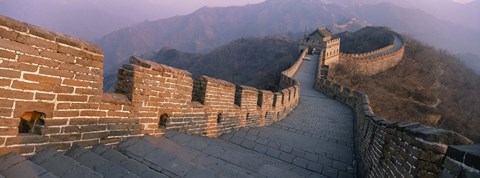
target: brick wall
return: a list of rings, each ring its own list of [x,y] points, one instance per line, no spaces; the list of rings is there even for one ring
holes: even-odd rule
[[[403,44],[401,48],[395,51],[379,55],[378,54],[389,50],[394,47],[391,45],[385,47],[371,52],[359,54],[348,54],[340,53],[340,59],[338,63],[344,65],[354,72],[355,74],[373,75],[387,70],[395,66],[402,60],[404,52],[405,42],[403,38],[400,34],[392,32],[401,40]]]
[[[432,128],[415,123],[400,122],[388,121],[375,114],[370,106],[368,96],[361,92],[352,90],[349,87],[338,84],[323,78],[319,74],[315,86],[316,89],[335,99],[348,105],[352,108],[356,116],[355,125],[355,145],[360,164],[364,171],[365,175],[360,175],[367,177],[450,177],[477,177],[480,175],[478,167],[473,167],[466,166],[461,163],[452,166],[452,156],[447,154],[447,150],[449,150],[455,145],[468,145],[473,143],[469,139],[455,132],[447,130]],[[470,156],[470,163],[480,162],[480,156]],[[474,149],[480,150],[480,145],[472,145]]]
[[[103,51],[95,45],[63,34],[52,32],[42,28],[0,16],[0,155],[12,152],[28,154],[50,147],[64,150],[75,144],[83,146],[91,146],[102,143],[107,144],[115,144],[127,138],[146,134],[159,136],[169,131],[178,131],[214,137],[241,127],[257,127],[267,125],[284,118],[298,103],[299,84],[291,78],[298,69],[306,52],[302,53],[294,65],[281,74],[280,92],[276,92],[260,90],[246,86],[237,86],[228,82],[204,76],[194,80],[189,72],[134,57],[118,71],[115,93],[103,93]],[[42,133],[19,133],[20,118],[24,112],[36,111],[45,113],[44,124]]]

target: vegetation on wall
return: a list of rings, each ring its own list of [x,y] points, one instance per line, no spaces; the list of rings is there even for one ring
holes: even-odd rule
[[[394,37],[389,29],[385,27],[380,27],[368,26],[357,31],[353,32],[348,31],[340,33],[334,36],[341,38],[341,44],[340,49],[343,53],[352,54],[363,53],[373,51],[384,47],[393,44]]]
[[[478,144],[480,141],[480,132],[476,129],[480,128],[480,111],[478,107],[480,104],[480,94],[477,89],[480,88],[480,76],[476,74],[453,55],[444,50],[439,50],[413,39],[407,38],[403,60],[397,66],[379,74],[371,76],[356,75],[351,70],[356,66],[340,65],[335,68],[335,76],[332,76],[334,80],[358,90],[362,91],[369,95],[374,112],[390,120],[417,122],[430,126],[443,128],[453,130],[468,137]]]

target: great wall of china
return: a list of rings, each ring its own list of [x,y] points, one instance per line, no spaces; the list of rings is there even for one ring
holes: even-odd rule
[[[292,77],[298,70],[308,50],[302,52],[294,65],[282,73],[280,84],[283,88],[278,92],[267,91],[234,84],[205,76],[195,79],[188,72],[134,57],[120,69],[115,93],[103,93],[103,51],[95,45],[78,39],[14,20],[0,15],[0,156],[13,152],[28,155],[50,148],[58,150],[66,150],[75,145],[89,147],[100,144],[114,145],[129,138],[148,135],[160,136],[171,131],[214,137],[244,127],[262,127],[281,120],[297,106],[300,96],[300,86]],[[320,62],[318,68],[315,88],[329,96],[353,108],[355,116],[355,142],[358,158],[367,177],[480,177],[479,155],[480,145],[473,145],[470,140],[452,131],[430,128],[414,123],[402,123],[387,121],[375,115],[369,105],[368,96],[326,79],[328,69]],[[37,111],[45,113],[44,124],[35,126],[42,131],[35,133],[19,133],[20,118],[24,112]],[[378,55],[381,59],[401,58],[404,43],[401,48],[392,53]],[[340,60],[352,57],[356,61],[364,60],[341,54],[335,49],[330,49]],[[389,64],[382,64],[371,72],[364,69],[367,73],[374,73],[388,68]],[[378,52],[383,53],[392,49],[385,49]],[[322,55],[319,60],[328,59]]]

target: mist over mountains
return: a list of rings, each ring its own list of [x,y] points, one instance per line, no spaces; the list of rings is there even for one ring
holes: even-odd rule
[[[105,72],[114,71],[131,55],[140,55],[156,51],[166,46],[188,52],[198,52],[205,53],[232,40],[242,37],[264,36],[292,32],[302,32],[306,29],[310,30],[325,25],[331,25],[339,21],[354,18],[371,24],[389,27],[396,31],[407,34],[440,48],[446,48],[455,53],[462,53],[469,52],[479,54],[480,39],[475,30],[440,19],[421,10],[402,7],[388,3],[354,3],[347,6],[343,3],[330,3],[325,1],[309,0],[268,0],[261,3],[252,5],[229,7],[220,7],[214,8],[204,7],[188,15],[146,22],[113,32],[96,41],[105,51],[106,61],[107,66]]]

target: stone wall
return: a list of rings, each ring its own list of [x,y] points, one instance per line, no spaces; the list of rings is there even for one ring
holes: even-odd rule
[[[365,53],[357,54],[350,54],[340,53],[340,58],[338,63],[343,65],[353,72],[357,74],[372,75],[385,71],[397,65],[402,60],[404,52],[405,42],[402,36],[399,34],[393,32],[402,42],[402,46],[398,50],[386,53],[385,52],[395,47],[390,45],[380,49],[373,51]]]
[[[427,127],[416,123],[412,123],[388,121],[375,114],[370,106],[368,96],[361,92],[353,90],[346,86],[341,85],[325,79],[325,75],[321,75],[322,67],[319,67],[315,87],[316,89],[337,100],[350,106],[353,110],[355,114],[355,144],[360,165],[364,171],[365,175],[359,176],[372,177],[448,177],[480,177],[478,164],[480,161],[480,156],[469,156],[470,160],[465,164],[465,160],[459,161],[453,161],[452,154],[449,154],[450,150],[457,145],[472,144],[472,141],[461,135],[452,131]],[[480,150],[480,145],[469,145],[475,150]],[[477,167],[473,166],[476,162]]]
[[[303,52],[293,66],[282,73],[281,87],[279,92],[266,91],[244,86],[240,86],[224,81],[204,76],[194,80],[189,72],[134,57],[119,70],[115,93],[103,93],[103,62],[104,58],[102,50],[95,45],[75,38],[11,19],[0,15],[0,156],[9,152],[29,154],[50,147],[63,150],[77,144],[87,147],[98,144],[115,144],[127,138],[148,134],[158,136],[172,130],[214,137],[241,127],[255,127],[267,125],[282,119],[297,105],[299,97],[299,85],[292,77],[300,65],[307,51]],[[35,128],[41,132],[19,133],[20,118],[24,112],[38,111],[45,114],[44,123]]]

